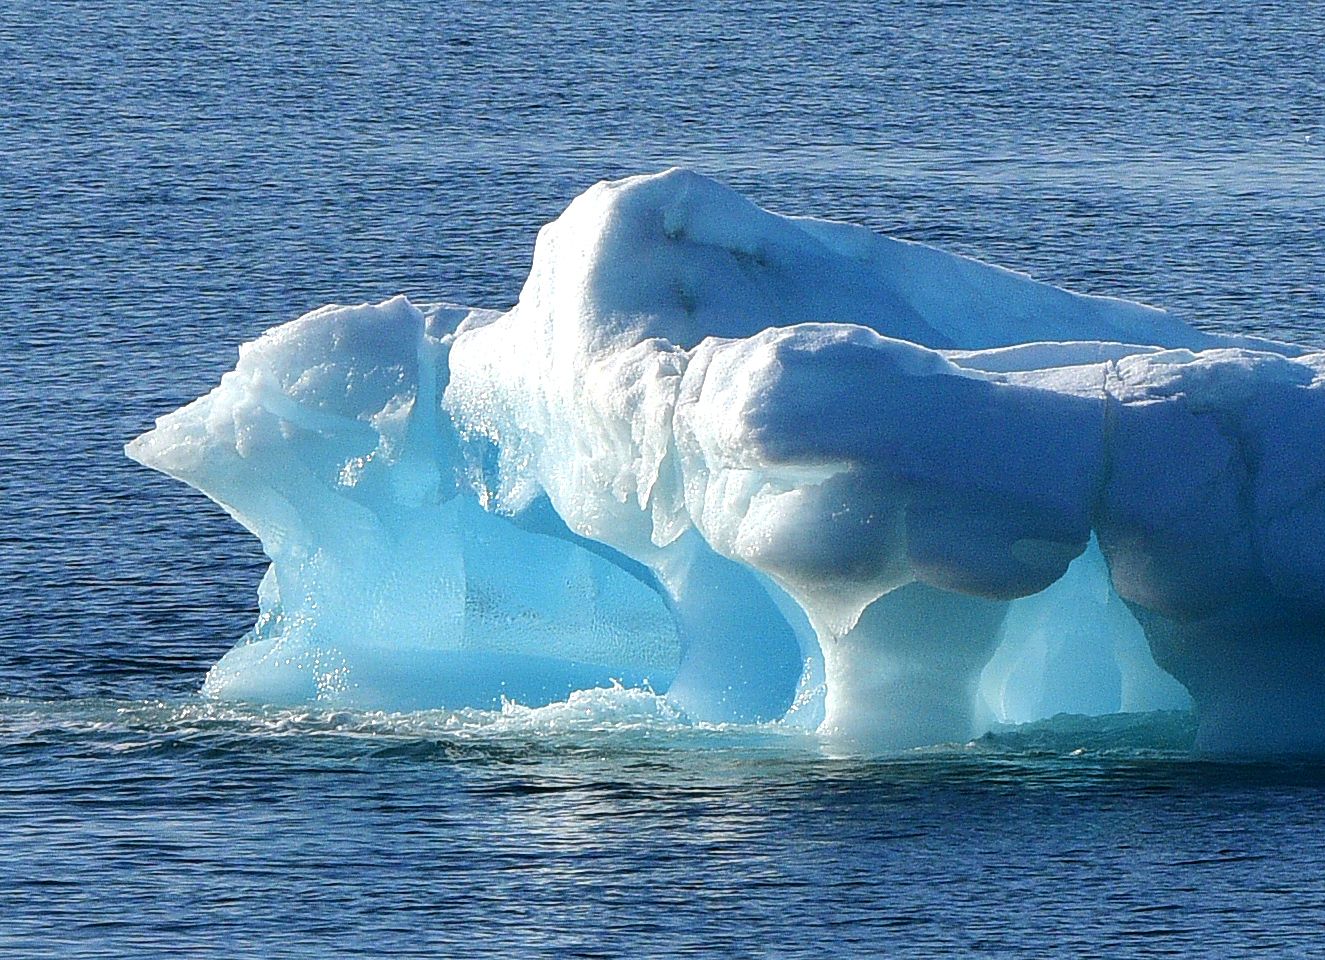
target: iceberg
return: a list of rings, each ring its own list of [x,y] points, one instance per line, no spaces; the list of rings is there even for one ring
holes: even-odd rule
[[[1151,306],[1067,292],[1007,270],[841,223],[775,215],[697,173],[678,170],[593,186],[541,232],[518,304],[505,312],[393,301],[315,311],[250,343],[219,387],[128,445],[129,456],[203,490],[260,538],[273,564],[261,587],[258,625],[209,675],[203,692],[230,699],[316,700],[382,709],[548,703],[590,686],[648,684],[697,721],[796,723],[871,751],[966,739],[991,720],[1033,720],[1053,712],[1196,707],[1201,749],[1250,753],[1325,748],[1325,556],[1325,355],[1263,340],[1204,333]]]

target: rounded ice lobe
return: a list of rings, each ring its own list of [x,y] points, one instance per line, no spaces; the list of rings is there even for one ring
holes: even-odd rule
[[[130,445],[130,454],[206,491],[260,537],[273,560],[254,637],[220,662],[206,685],[215,696],[309,698],[451,706],[501,695],[542,702],[584,685],[648,680],[694,719],[743,722],[784,718],[875,750],[967,738],[988,720],[1032,720],[1059,710],[1168,709],[1194,700],[1204,750],[1325,749],[1325,563],[1318,548],[1325,530],[1325,356],[1266,341],[1206,334],[1151,306],[1069,293],[1009,271],[844,224],[772,214],[707,178],[677,170],[594,186],[541,231],[519,303],[505,314],[389,303],[318,311],[252,344],[219,388]]]
[[[506,697],[534,705],[565,699],[571,691],[620,682],[668,685],[679,655],[674,628],[655,589],[618,565],[567,538],[531,532],[483,510],[470,490],[455,431],[440,402],[454,326],[488,319],[469,310],[440,306],[421,311],[401,297],[376,306],[326,307],[271,331],[242,349],[238,365],[211,394],[168,416],[128,447],[129,456],[200,488],[260,539],[272,563],[259,591],[260,617],[251,635],[211,670],[203,692],[216,697],[283,703],[311,701],[370,709],[497,707]]]

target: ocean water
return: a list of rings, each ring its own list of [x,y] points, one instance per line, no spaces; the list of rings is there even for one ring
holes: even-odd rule
[[[966,743],[873,759],[834,756],[812,738],[776,728],[697,728],[646,695],[613,690],[540,711],[385,716],[224,708],[197,699],[203,673],[252,623],[263,562],[255,543],[204,498],[128,462],[120,447],[158,416],[207,391],[234,362],[236,345],[319,304],[409,296],[504,308],[517,298],[538,228],[593,181],[684,164],[725,181],[774,211],[844,219],[1009,266],[1064,286],[1164,305],[1197,324],[1325,347],[1325,11],[1314,3],[1028,1],[633,3],[334,2],[8,2],[0,6],[0,849],[0,954],[17,957],[370,957],[1325,956],[1325,766],[1314,762],[1218,764],[1189,755],[1190,717],[1059,718]]]

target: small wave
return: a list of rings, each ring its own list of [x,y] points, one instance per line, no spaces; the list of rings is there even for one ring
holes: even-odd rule
[[[411,742],[442,742],[455,746],[495,745],[539,751],[591,746],[660,749],[766,748],[833,756],[842,754],[841,746],[787,724],[712,724],[696,722],[654,691],[617,685],[576,691],[565,700],[534,708],[506,700],[500,710],[464,709],[394,713],[330,709],[321,706],[279,707],[192,698],[179,702],[84,699],[52,700],[0,699],[0,744],[7,748],[66,745],[80,742],[122,751],[169,742],[212,746],[283,740],[365,742],[382,746]],[[1000,725],[972,741],[903,751],[897,755],[914,759],[958,754],[997,757],[1034,757],[1186,755],[1196,732],[1194,716],[1185,710],[1091,716],[1063,715],[1029,724]]]
[[[649,690],[617,686],[579,691],[563,701],[533,708],[509,701],[497,710],[434,710],[405,713],[367,712],[311,706],[292,708],[213,701],[201,697],[170,701],[0,699],[0,761],[14,766],[55,763],[68,774],[70,760],[148,761],[172,772],[189,759],[256,762],[263,771],[363,771],[363,764],[441,764],[531,770],[553,782],[579,778],[652,777],[749,778],[785,785],[824,777],[922,783],[981,782],[1095,783],[1100,776],[1163,784],[1195,778],[1201,782],[1325,783],[1325,766],[1298,757],[1226,763],[1192,754],[1196,719],[1183,711],[1057,717],[1017,726],[1000,726],[973,740],[878,754],[849,749],[851,745],[782,723],[743,725],[698,723]],[[520,781],[524,773],[497,773]]]
[[[998,725],[970,744],[972,749],[993,754],[1029,756],[1123,756],[1132,757],[1189,755],[1196,735],[1196,719],[1192,712],[1179,709],[1135,713],[1118,713],[1094,716],[1063,714],[1035,722],[1013,725]]]
[[[181,702],[95,700],[0,700],[0,749],[77,748],[94,752],[125,752],[189,746],[208,749],[277,749],[284,745],[301,751],[364,752],[439,750],[448,755],[499,752],[503,757],[594,750],[614,752],[672,749],[770,749],[795,752],[813,748],[816,739],[802,731],[775,724],[751,725],[696,723],[652,690],[616,686],[575,691],[567,700],[533,708],[506,700],[500,710],[464,709],[392,713],[331,709],[317,706],[279,707],[192,698]]]

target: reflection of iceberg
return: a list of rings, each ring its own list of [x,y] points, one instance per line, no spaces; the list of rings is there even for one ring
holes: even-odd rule
[[[222,386],[130,445],[130,455],[206,490],[260,537],[273,561],[254,642],[227,655],[208,681],[217,695],[411,704],[489,702],[497,692],[543,701],[579,684],[647,678],[696,718],[775,719],[791,707],[832,731],[885,747],[967,737],[981,708],[1002,719],[1029,719],[1048,710],[1170,707],[1184,696],[1144,652],[1138,620],[1157,661],[1193,692],[1206,746],[1236,750],[1325,744],[1319,636],[1325,607],[1325,561],[1316,546],[1325,530],[1325,357],[1270,343],[1205,335],[1150,307],[1070,294],[1009,272],[844,225],[772,216],[702,176],[679,171],[594,187],[542,232],[520,303],[506,314],[415,308],[405,302],[316,312],[251,344]]]

